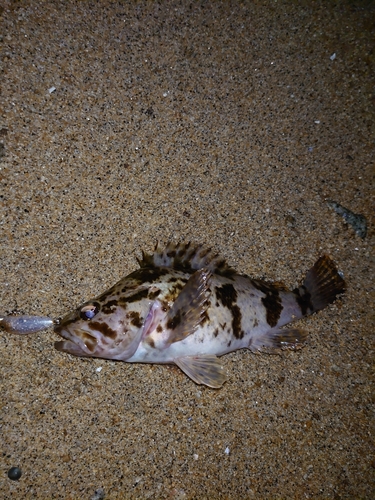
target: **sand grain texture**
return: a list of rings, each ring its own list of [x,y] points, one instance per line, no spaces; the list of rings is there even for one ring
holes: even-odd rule
[[[241,273],[282,282],[294,288],[322,252],[332,256],[349,284],[345,298],[300,324],[311,332],[306,349],[279,357],[238,352],[222,358],[230,379],[220,391],[197,386],[175,367],[128,364],[72,357],[53,350],[54,333],[50,331],[27,337],[0,335],[1,450],[0,498],[90,499],[102,487],[106,499],[131,498],[256,498],[374,498],[373,360],[374,304],[374,59],[375,13],[372,2],[350,1],[163,2],[1,1],[0,25],[2,53],[0,139],[0,311],[58,317],[99,293],[136,268],[135,253],[152,249],[156,241],[191,241],[209,244]],[[326,203],[330,199],[368,218],[368,233],[362,240]],[[15,465],[23,469],[20,481],[8,480],[7,470]]]

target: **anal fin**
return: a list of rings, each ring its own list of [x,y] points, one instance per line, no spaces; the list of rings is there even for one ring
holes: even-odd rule
[[[177,366],[189,377],[198,384],[202,384],[214,388],[221,388],[227,378],[225,371],[218,358],[214,355],[203,355],[201,356],[188,356],[177,358],[174,361]]]
[[[272,354],[277,354],[286,349],[293,350],[297,350],[303,348],[308,334],[306,331],[295,328],[283,329],[273,329],[269,331],[255,340],[249,345],[249,349],[254,352],[262,352]]]

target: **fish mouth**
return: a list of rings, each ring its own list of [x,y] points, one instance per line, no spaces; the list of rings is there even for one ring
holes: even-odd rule
[[[83,351],[81,347],[77,344],[71,341],[65,341],[58,341],[54,343],[54,348],[59,351],[61,352],[65,352],[79,357],[84,357],[82,356],[89,357],[93,355],[91,354],[86,353],[88,352]]]
[[[55,332],[65,340],[56,342],[55,342],[54,346],[58,351],[65,352],[78,356],[93,356],[98,346],[98,340],[95,336],[91,335],[86,331],[82,329],[76,329],[69,328],[69,326],[65,324],[57,324],[54,329]]]

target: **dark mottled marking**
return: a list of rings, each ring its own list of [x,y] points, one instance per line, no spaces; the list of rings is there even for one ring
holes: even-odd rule
[[[148,297],[150,300],[154,300],[158,297],[161,292],[161,291],[162,290],[159,289],[150,291],[149,290]]]
[[[170,258],[174,258],[176,255],[176,250],[171,250],[173,251],[167,252],[167,256]]]
[[[227,343],[227,347],[230,347],[232,342],[232,340],[229,340],[228,345]]]
[[[217,337],[219,333],[219,329],[217,328],[216,328],[213,333],[214,337],[216,338]]]
[[[266,295],[261,299],[263,304],[266,309],[266,315],[267,323],[272,327],[276,326],[280,317],[283,307],[279,293],[279,290],[284,290],[284,288],[277,284],[276,285],[270,284],[260,280],[252,280],[253,285],[259,290]]]
[[[297,288],[293,290],[293,294],[296,296],[296,300],[300,308],[303,315],[305,315],[314,310],[313,305],[311,301],[311,294],[307,291],[306,287],[302,285],[300,288]]]
[[[173,264],[173,268],[179,271],[187,273],[192,274],[195,272],[195,269],[191,266],[189,262],[179,260],[177,256]]]
[[[224,324],[220,324],[220,326],[222,329],[223,330],[224,330],[226,326],[226,322],[222,323]]]
[[[97,321],[91,321],[87,323],[87,325],[91,330],[95,330],[98,331],[104,335],[102,336],[108,337],[112,339],[116,338],[117,334],[116,331],[112,330],[106,323],[102,323]]]
[[[236,303],[237,297],[237,293],[233,285],[231,284],[225,284],[220,287],[216,287],[216,293],[218,300],[220,300],[224,307],[231,309],[232,305]]]
[[[254,318],[253,325],[254,329],[255,328],[259,325],[259,322],[257,318]]]
[[[147,298],[148,294],[148,288],[147,290],[146,288],[136,292],[132,295],[122,298],[119,299],[118,303],[121,305],[128,303],[131,303],[139,301],[145,298]]]
[[[152,283],[161,277],[169,273],[171,269],[160,267],[146,267],[138,269],[129,275],[129,278],[135,279],[140,281],[141,283],[148,282]]]
[[[242,316],[240,309],[236,303],[237,297],[237,292],[232,284],[225,284],[220,287],[216,287],[216,297],[220,300],[224,307],[226,307],[231,311],[232,315],[232,326],[233,334],[236,338],[240,339],[244,337],[244,332],[241,328],[241,324]]]
[[[204,310],[204,311],[201,316],[200,325],[201,326],[205,324],[205,323],[209,323],[210,319],[207,310]]]
[[[103,305],[101,310],[104,314],[108,314],[112,313],[114,309],[112,309],[118,305],[118,301],[116,300],[112,300]]]
[[[175,317],[171,318],[168,320],[166,325],[167,329],[173,330],[174,329],[181,324],[182,318],[182,314],[180,309],[174,316]]]
[[[97,339],[94,337],[84,332],[83,331],[80,335],[80,337],[83,341],[87,348],[92,352],[94,351],[96,346],[97,346]]]
[[[147,337],[145,341],[151,348],[155,348],[155,343],[153,339],[151,338],[153,337]]]
[[[179,282],[175,284],[175,286],[170,288],[169,291],[169,293],[165,295],[164,300],[170,303],[175,301],[181,291],[184,287],[187,281],[186,281],[183,283]]]
[[[99,300],[102,302],[106,301],[108,297],[109,297],[115,293],[114,287],[111,287],[111,288],[102,294],[98,299]]]
[[[241,325],[242,315],[240,309],[237,305],[233,305],[232,310],[233,318],[232,323],[233,333],[236,338],[241,339],[242,339],[244,335],[244,331],[241,329]]]
[[[136,311],[131,311],[133,312],[129,312],[128,317],[131,318],[131,324],[139,328],[143,325],[143,322],[138,312]]]
[[[142,282],[142,281],[138,279],[138,280],[131,279],[130,281],[127,276],[125,283],[121,290],[121,293],[126,293],[137,288]],[[116,284],[113,291],[115,293]]]
[[[161,325],[159,324],[156,329],[157,332],[160,333],[164,330],[163,329]]]
[[[266,315],[267,323],[272,327],[276,326],[280,317],[283,308],[279,294],[276,290],[272,293],[268,292],[266,296],[261,299],[263,304],[266,309]]]

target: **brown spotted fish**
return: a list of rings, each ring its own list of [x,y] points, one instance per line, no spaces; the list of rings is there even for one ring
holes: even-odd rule
[[[124,278],[100,296],[81,305],[54,326],[54,331],[66,340],[55,342],[56,349],[78,356],[95,357],[132,362],[155,363],[174,363],[197,384],[204,384],[213,388],[220,388],[226,380],[226,375],[218,357],[234,350],[247,348],[254,352],[277,352],[283,349],[297,349],[303,347],[307,334],[298,328],[281,328],[286,324],[322,309],[334,301],[337,295],[345,292],[345,283],[329,256],[322,256],[309,271],[302,285],[291,291],[282,286],[238,274],[213,252],[201,246],[169,243],[164,250],[157,246],[153,254],[144,254],[139,262],[140,268]],[[40,318],[41,325],[47,322],[48,318]]]

